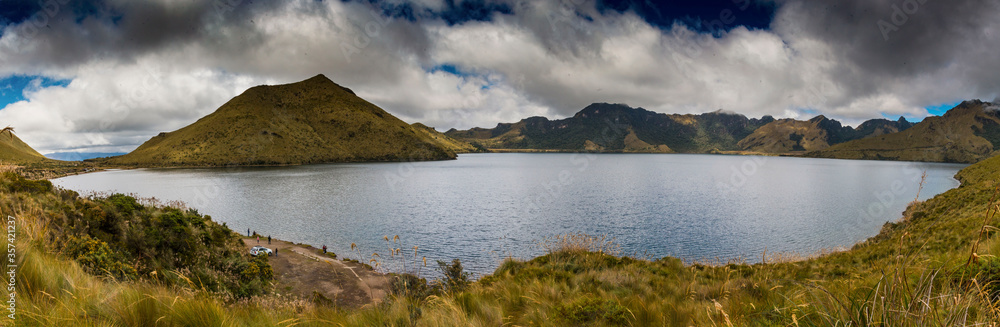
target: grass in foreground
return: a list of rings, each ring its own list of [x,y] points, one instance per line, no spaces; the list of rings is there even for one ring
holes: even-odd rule
[[[885,225],[879,235],[848,250],[805,260],[752,265],[736,263],[721,265],[685,264],[677,259],[642,260],[618,256],[613,244],[601,239],[573,235],[547,241],[550,253],[530,260],[506,260],[493,274],[470,283],[455,262],[442,264],[446,279],[431,283],[400,274],[393,295],[379,305],[349,310],[304,300],[278,297],[265,286],[260,293],[239,297],[214,292],[193,282],[167,282],[141,274],[134,278],[119,278],[87,268],[88,263],[48,244],[67,231],[61,222],[75,219],[81,223],[95,223],[76,216],[78,197],[54,190],[12,187],[12,178],[4,177],[1,209],[18,217],[18,251],[17,300],[18,325],[165,325],[287,326],[296,325],[488,326],[505,325],[629,326],[667,325],[672,326],[904,326],[949,325],[995,326],[1000,319],[1000,259],[992,256],[1000,250],[992,220],[996,206],[994,195],[1000,175],[1000,158],[993,158],[967,168],[957,174],[963,186],[909,207],[903,220]],[[152,218],[177,209],[144,206]],[[98,203],[115,202],[111,198],[87,200]],[[209,258],[203,263],[212,266],[221,257]],[[981,240],[971,256],[972,244]]]

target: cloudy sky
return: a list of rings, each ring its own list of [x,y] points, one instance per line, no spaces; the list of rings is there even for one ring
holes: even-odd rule
[[[439,129],[485,127],[538,115],[561,119],[594,102],[624,103],[663,113],[698,113],[722,109],[756,117],[766,115],[804,119],[820,114],[854,125],[868,118],[905,116],[915,120],[938,113],[965,99],[994,100],[1000,89],[1000,4],[994,1],[934,0],[777,0],[662,1],[374,0],[353,1],[147,0],[74,1],[70,0],[0,0],[0,125],[14,125],[20,137],[43,153],[64,151],[127,152],[159,132],[176,130],[202,117],[253,85],[295,82],[321,73],[408,122],[420,121]]]

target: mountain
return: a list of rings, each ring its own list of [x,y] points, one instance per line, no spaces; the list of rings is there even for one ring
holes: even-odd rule
[[[837,144],[866,137],[894,133],[907,129],[913,125],[901,117],[896,122],[884,119],[875,119],[864,122],[856,128],[842,125],[837,121],[821,115],[806,121],[790,119],[783,119],[775,121],[761,127],[738,143],[739,148],[744,151],[771,153],[789,153],[821,150]]]
[[[320,74],[302,82],[272,86],[255,86],[229,101],[212,113],[185,127],[171,133],[160,133],[126,155],[96,161],[118,165],[157,166],[279,165],[336,162],[425,160],[455,159],[455,153],[436,143],[419,130],[402,121]]]
[[[423,136],[422,137],[429,141],[453,152],[458,153],[466,153],[489,152],[486,148],[481,145],[455,139],[421,123],[415,123],[410,125]]]
[[[559,120],[550,120],[544,117],[530,117],[515,123],[500,123],[493,129],[477,128],[463,131],[454,129],[447,131],[445,135],[461,140],[478,142],[489,149],[545,150],[632,152],[671,152],[698,153],[711,151],[736,149],[737,142],[750,134],[759,127],[774,120],[768,116],[762,119],[749,119],[742,115],[719,111],[697,115],[668,115],[649,111],[642,108],[632,108],[623,104],[596,103],[586,107],[571,117]]]
[[[571,117],[560,120],[550,120],[544,117],[530,117],[515,123],[500,123],[494,129],[474,128],[467,130],[449,130],[444,134],[460,140],[477,142],[491,149],[524,150],[601,151],[610,152],[700,153],[728,151],[783,154],[798,153],[823,149],[835,144],[871,136],[889,134],[908,129],[913,125],[902,118],[896,121],[877,119],[867,121],[855,128],[844,126],[838,121],[821,116],[805,121],[789,119],[776,120],[769,115],[755,120],[739,114],[718,111],[696,115],[690,114],[662,114],[621,104],[596,103],[586,107]]]
[[[901,116],[897,121],[893,121],[885,119],[874,119],[866,121],[859,125],[856,129],[863,137],[879,136],[880,135],[890,134],[903,131],[915,125],[915,124],[908,121]]]
[[[996,154],[1000,144],[1000,113],[994,104],[977,100],[964,101],[939,117],[929,117],[910,128],[900,132],[881,135],[839,144],[819,151],[808,152],[806,156],[826,158],[897,160],[917,161],[973,163]]]
[[[0,162],[5,164],[10,163],[17,164],[46,162],[51,160],[42,155],[15,135],[6,132],[0,134]]]

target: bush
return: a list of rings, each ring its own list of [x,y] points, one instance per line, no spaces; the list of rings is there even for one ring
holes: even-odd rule
[[[393,296],[400,297],[404,297],[419,300],[424,299],[431,295],[439,293],[440,289],[437,287],[431,287],[428,283],[426,279],[410,274],[392,274],[390,281],[390,292]]]
[[[50,192],[53,190],[53,186],[51,182],[47,180],[29,180],[13,172],[9,172],[5,174],[6,179],[10,182],[7,187],[9,191],[14,192],[41,193]]]
[[[251,281],[255,280],[268,281],[273,279],[273,271],[268,262],[268,256],[264,255],[260,255],[255,257],[249,261],[240,274],[244,281]]]
[[[120,212],[125,215],[132,215],[136,211],[142,208],[142,207],[134,197],[116,193],[112,195],[107,198],[107,202],[112,205]]]
[[[137,277],[137,272],[135,268],[125,260],[124,256],[119,252],[112,251],[108,244],[102,241],[92,238],[88,234],[81,237],[71,237],[67,242],[65,248],[66,254],[77,261],[85,270],[92,274],[99,275],[106,275],[121,279],[133,279]]]
[[[445,278],[444,283],[445,288],[450,292],[459,292],[465,289],[470,283],[470,274],[464,271],[464,269],[459,259],[455,259],[449,264],[444,261],[437,261],[440,269]]]

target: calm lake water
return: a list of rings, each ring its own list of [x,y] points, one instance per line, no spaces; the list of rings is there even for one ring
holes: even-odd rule
[[[927,171],[927,180],[919,197],[924,200],[960,184],[951,177],[965,165],[748,156],[625,154],[466,154],[453,161],[397,163],[335,164],[264,168],[187,169],[149,169],[98,172],[52,180],[56,185],[81,192],[121,192],[168,201],[180,200],[243,234],[249,228],[262,234],[318,246],[325,244],[334,252],[350,258],[350,243],[357,243],[366,254],[388,252],[383,236],[399,235],[404,252],[412,253],[412,246],[419,246],[419,256],[428,256],[428,262],[458,258],[474,273],[490,273],[505,256],[530,258],[543,252],[537,241],[556,234],[577,232],[614,237],[626,255],[673,256],[688,260],[705,260],[743,258],[756,263],[764,251],[810,254],[820,250],[847,247],[876,234],[885,222],[898,219],[905,207],[916,196],[921,173]]]

